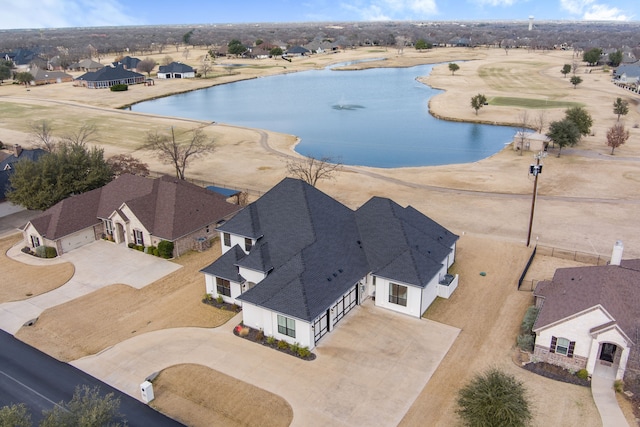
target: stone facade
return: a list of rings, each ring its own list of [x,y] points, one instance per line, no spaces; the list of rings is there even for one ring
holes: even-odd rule
[[[581,369],[586,369],[587,365],[587,358],[576,355],[569,357],[556,353],[552,353],[549,348],[538,345],[536,345],[534,351],[534,357],[536,360],[560,366],[571,371],[577,371]]]

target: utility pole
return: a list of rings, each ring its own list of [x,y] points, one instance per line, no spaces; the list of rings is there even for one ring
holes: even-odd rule
[[[547,152],[541,152],[533,156],[536,161],[536,164],[531,164],[529,168],[529,174],[534,175],[534,183],[530,216],[528,232],[526,246],[528,247],[530,243],[534,214],[537,195],[538,176],[541,174],[542,170],[541,158],[545,156]]]

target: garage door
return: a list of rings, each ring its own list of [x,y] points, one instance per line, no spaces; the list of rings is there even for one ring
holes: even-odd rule
[[[328,331],[328,327],[329,311],[327,311],[315,321],[313,326],[314,330],[314,342],[317,343]]]
[[[62,244],[62,249],[65,253],[89,243],[95,240],[93,234],[93,230],[76,234],[63,239]]]
[[[352,309],[357,305],[357,292],[358,286],[356,285],[336,303],[332,309],[335,314],[333,320],[332,326],[336,324]]]

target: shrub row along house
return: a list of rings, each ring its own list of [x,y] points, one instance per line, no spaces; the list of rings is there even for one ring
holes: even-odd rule
[[[573,370],[585,369],[591,374],[602,367],[613,370],[617,379],[623,379],[626,373],[640,374],[640,352],[637,345],[640,339],[640,259],[622,260],[622,242],[617,242],[609,265],[557,269],[551,281],[540,282],[535,291],[536,305],[540,310],[532,331],[536,334],[534,355],[537,359]]]
[[[239,210],[240,206],[226,202],[225,196],[170,176],[153,179],[128,174],[124,174],[103,187],[64,199],[29,222],[23,228],[24,244],[33,249],[41,245],[55,247],[59,255],[104,237],[110,238],[116,243],[131,244],[145,246],[157,246],[162,239],[174,243],[174,257],[197,247],[200,242],[216,236],[215,228]]]
[[[374,297],[376,305],[419,318],[437,296],[448,297],[456,289],[458,278],[448,275],[448,269],[454,262],[457,236],[411,207],[404,208],[389,199],[375,197],[354,211],[301,180],[286,178],[264,195],[219,227],[223,255],[203,270],[208,295],[242,305],[244,325],[263,331],[266,335],[311,348],[351,310],[369,297]]]

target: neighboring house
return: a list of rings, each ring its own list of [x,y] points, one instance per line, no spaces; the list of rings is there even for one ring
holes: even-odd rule
[[[115,67],[119,65],[122,65],[125,69],[138,72],[137,71],[137,67],[139,63],[142,61],[138,58],[127,56],[126,56],[116,62],[113,62],[111,66]]]
[[[70,69],[77,71],[81,71],[90,72],[97,71],[105,67],[104,65],[98,62],[94,61],[90,59],[85,59],[80,61],[69,66],[69,70]]]
[[[404,208],[389,199],[375,197],[354,211],[301,180],[286,178],[259,199],[246,207],[230,220],[218,227],[223,253],[216,261],[202,270],[205,275],[206,293],[229,302],[242,305],[244,325],[263,330],[266,335],[311,348],[350,311],[369,297],[375,297],[375,305],[420,318],[437,296],[448,298],[457,286],[458,278],[448,275],[448,269],[454,262],[457,236],[411,207]]]
[[[543,134],[535,132],[525,132],[519,131],[514,135],[513,144],[513,149],[517,151],[518,150],[539,152],[546,150],[547,146],[551,142],[550,138]]]
[[[215,228],[241,208],[226,201],[224,196],[177,178],[166,176],[156,179],[124,174],[102,187],[85,193],[64,199],[32,220],[23,227],[24,244],[32,248],[42,245],[55,247],[59,255],[104,237],[109,237],[117,243],[156,246],[161,240],[174,242],[174,255],[178,256],[199,246],[202,241],[210,239],[216,235]]]
[[[640,356],[637,345],[640,327],[640,259],[622,260],[622,242],[617,242],[609,265],[557,269],[552,280],[539,283],[534,293],[536,305],[540,310],[533,329],[536,335],[534,354],[536,359],[574,370],[585,369],[592,375],[598,363],[616,368],[616,379],[623,379],[626,372],[640,373]]]
[[[301,46],[295,46],[288,49],[286,50],[285,55],[286,56],[304,56],[310,54],[311,52],[310,50],[305,48]]]
[[[119,84],[125,84],[130,85],[144,83],[146,79],[144,75],[124,69],[122,65],[115,67],[107,66],[93,72],[88,72],[77,78],[75,80],[78,84],[90,88],[109,88],[114,85]]]
[[[16,72],[23,72],[28,70],[32,65],[37,66],[45,68],[47,61],[38,56],[37,52],[27,49],[17,49],[7,56],[13,63],[16,69]]]
[[[52,84],[56,83],[69,82],[73,81],[73,76],[70,75],[61,71],[50,71],[46,69],[34,68],[30,71],[34,78],[33,82],[37,85]]]
[[[10,177],[13,172],[14,164],[20,161],[36,161],[47,152],[42,149],[25,150],[18,144],[13,145],[13,153],[0,161],[0,202],[6,200],[6,193],[10,188],[9,183]]]
[[[631,64],[627,64],[621,65],[614,70],[613,73],[612,81],[619,86],[630,87],[638,91],[640,84],[640,61]]]
[[[188,65],[181,63],[177,62],[173,62],[167,65],[160,66],[156,77],[164,79],[179,78],[195,78],[195,72],[193,68]]]

